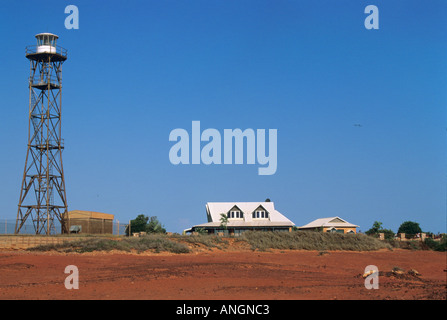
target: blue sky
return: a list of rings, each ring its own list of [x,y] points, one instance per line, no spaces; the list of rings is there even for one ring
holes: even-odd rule
[[[0,120],[1,155],[0,219],[15,219],[26,152],[29,66],[24,48],[35,43],[34,34],[49,31],[60,36],[58,44],[68,50],[68,59],[63,66],[62,131],[66,146],[63,155],[69,209],[87,210],[111,213],[122,223],[141,214],[158,217],[169,231],[177,232],[206,221],[205,204],[209,202],[273,200],[277,209],[299,226],[318,218],[338,216],[358,225],[365,232],[376,220],[395,232],[401,223],[408,220],[419,222],[424,231],[446,232],[447,38],[446,1],[346,1],[284,0],[100,1],[2,1],[0,5],[0,34],[3,40],[0,86],[2,113]],[[257,175],[258,165],[172,165],[169,160],[170,131],[181,127],[191,132],[191,121],[200,121],[202,129],[215,128],[223,134],[223,129],[278,129],[278,167],[274,176]],[[379,8],[379,30],[366,30],[364,8],[371,3]],[[65,6],[75,4],[79,10],[79,30],[65,30]]]

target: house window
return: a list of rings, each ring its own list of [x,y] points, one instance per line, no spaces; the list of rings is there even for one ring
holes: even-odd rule
[[[257,211],[253,212],[252,217],[257,219],[268,219],[268,212],[267,212],[263,210],[255,210]]]
[[[227,217],[230,218],[243,218],[243,213],[241,211],[235,210],[231,210],[231,211],[227,213]]]

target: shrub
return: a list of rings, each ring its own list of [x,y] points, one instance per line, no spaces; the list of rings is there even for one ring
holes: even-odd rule
[[[208,247],[219,247],[219,245],[224,244],[228,244],[228,242],[220,237],[216,235],[200,234],[196,235],[171,235],[170,238],[179,241],[181,241],[193,244],[202,244]]]
[[[447,247],[447,242],[445,238],[441,239],[441,241],[436,241],[431,238],[426,238],[424,242],[425,245],[432,250],[445,252]]]
[[[322,251],[327,250],[346,250],[365,251],[376,250],[384,248],[391,248],[388,244],[377,239],[363,234],[350,234],[328,233],[309,231],[283,232],[271,232],[249,231],[244,233],[242,237],[252,246],[252,249],[264,250],[269,249],[293,249],[316,250]]]
[[[388,229],[384,229],[382,226],[382,222],[376,221],[375,221],[370,229],[365,232],[365,234],[378,237],[379,235],[379,233],[384,233],[384,236],[386,240],[389,240],[394,239],[394,233],[392,230]]]
[[[162,234],[166,233],[166,230],[155,215],[150,217],[140,214],[135,219],[130,221],[130,232],[133,233],[143,232],[152,233],[162,233]],[[126,235],[129,236],[129,226],[127,226],[125,232]]]
[[[135,250],[138,252],[143,252],[149,250],[153,250],[156,252],[161,252],[163,251],[175,253],[186,253],[190,252],[188,246],[184,244],[170,240],[165,235],[147,235],[147,236],[136,238],[124,238],[120,240],[115,240],[100,238],[91,238],[67,242],[61,244],[51,245],[43,245],[28,249],[34,251],[45,251],[54,250],[64,252],[77,252],[79,253],[97,251],[109,251],[113,250],[128,251]]]

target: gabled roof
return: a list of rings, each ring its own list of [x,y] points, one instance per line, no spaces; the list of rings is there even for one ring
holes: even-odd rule
[[[274,208],[274,202],[210,202],[206,204],[206,208],[208,219],[208,223],[202,224],[195,227],[215,226],[219,226],[222,212],[224,215],[236,205],[243,213],[243,219],[235,220],[230,219],[227,225],[228,227],[235,226],[241,227],[246,226],[257,226],[261,227],[276,226],[294,226],[295,224]],[[267,219],[252,219],[252,213],[261,206],[269,213],[269,214]]]
[[[343,219],[337,216],[335,217],[323,218],[317,219],[301,227],[298,228],[300,229],[313,228],[324,227],[350,227],[354,228],[359,226],[350,223]]]
[[[236,207],[237,210],[244,211],[242,210],[235,204],[235,205],[230,208],[227,212],[224,213],[226,213],[231,210],[235,210]]]

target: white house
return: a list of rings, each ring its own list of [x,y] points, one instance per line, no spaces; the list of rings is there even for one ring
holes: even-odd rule
[[[291,231],[295,224],[274,208],[274,202],[210,202],[206,204],[206,210],[208,222],[194,226],[185,232],[193,232],[199,229],[205,230],[209,233],[227,233],[231,235],[238,235],[244,231],[253,230],[278,231]],[[223,213],[228,219],[225,229],[222,223],[221,218]]]

